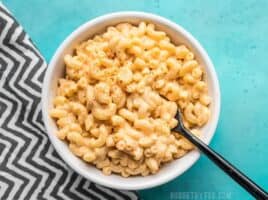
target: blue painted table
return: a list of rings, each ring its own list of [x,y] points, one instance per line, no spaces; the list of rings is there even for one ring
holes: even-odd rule
[[[36,0],[23,1],[19,0],[3,0],[4,4],[10,9],[18,20],[22,24],[44,56],[48,62],[57,47],[70,32],[83,23],[95,17],[109,12],[125,10],[135,10],[155,13],[170,19],[183,26],[197,38],[209,53],[215,65],[220,81],[222,97],[222,107],[219,125],[211,146],[216,149],[259,184],[268,190],[268,122],[267,118],[268,114],[268,88],[268,66],[267,62],[268,44],[268,0],[262,0],[257,1],[251,0],[238,1],[228,0],[223,1],[207,0],[182,1],[168,0],[90,0],[64,0],[60,1]],[[203,155],[200,160],[188,171],[176,179],[166,184],[149,190],[139,191],[142,198],[160,200],[168,199],[201,200],[218,200],[229,199],[241,200],[251,199],[248,194],[217,168]]]

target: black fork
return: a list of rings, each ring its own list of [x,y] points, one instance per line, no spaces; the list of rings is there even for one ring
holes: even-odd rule
[[[260,200],[268,200],[268,193],[266,192],[249,178],[219,154],[212,149],[193,134],[186,128],[185,127],[183,123],[181,114],[179,110],[178,109],[176,116],[177,121],[178,119],[178,125],[172,130],[179,133],[189,140],[192,144],[193,144],[204,154],[219,167],[234,180],[239,184],[253,196],[257,199]]]

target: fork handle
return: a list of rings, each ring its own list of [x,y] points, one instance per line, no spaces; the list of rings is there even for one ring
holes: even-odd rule
[[[179,132],[185,137],[192,143],[203,153],[212,161],[219,167],[234,180],[239,184],[253,196],[258,200],[268,200],[268,194],[259,186],[239,170],[226,160],[219,154],[212,149],[189,131],[185,128],[181,126]]]

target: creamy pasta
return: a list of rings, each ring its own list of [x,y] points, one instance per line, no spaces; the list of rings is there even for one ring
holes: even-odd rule
[[[171,131],[177,124],[175,117],[178,107],[182,112],[185,126],[198,136],[200,134],[198,129],[208,122],[210,114],[209,105],[211,101],[204,76],[204,71],[192,53],[186,46],[173,44],[165,32],[155,30],[154,24],[141,22],[136,26],[125,22],[112,27],[108,27],[105,32],[79,44],[75,48],[73,55],[67,54],[64,58],[66,69],[65,77],[58,81],[57,95],[54,100],[54,106],[50,113],[55,120],[58,127],[57,135],[59,139],[66,141],[74,154],[85,161],[94,165],[106,174],[116,173],[126,177],[136,175],[144,176],[158,172],[163,164],[181,157],[194,148],[192,144],[179,134]]]

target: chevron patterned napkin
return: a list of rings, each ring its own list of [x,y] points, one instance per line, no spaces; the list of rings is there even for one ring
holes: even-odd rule
[[[120,191],[106,188],[93,183],[80,176],[68,167],[59,157],[48,140],[42,120],[40,101],[42,82],[46,68],[46,64],[43,58],[32,43],[29,37],[4,6],[0,2],[0,200],[20,200],[59,199],[66,200],[70,199],[74,200],[91,199],[97,200],[101,199],[112,200],[118,199],[123,200],[127,199],[130,200],[138,199],[136,192],[126,191]]]

